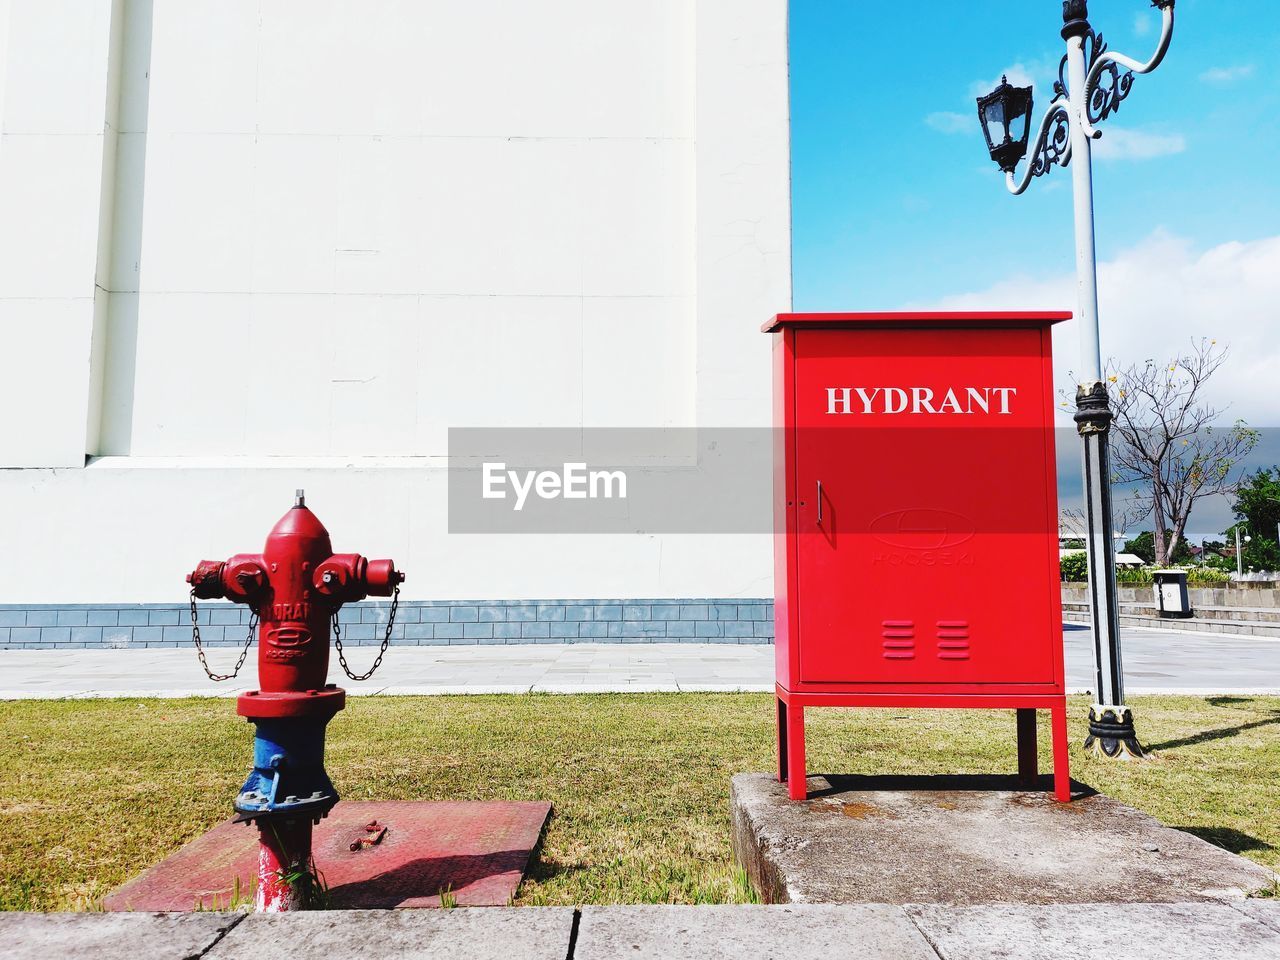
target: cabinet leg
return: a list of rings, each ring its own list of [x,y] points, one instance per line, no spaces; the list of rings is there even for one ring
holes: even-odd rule
[[[1017,708],[1016,713],[1018,773],[1020,785],[1027,789],[1033,789],[1038,779],[1038,772],[1036,713],[1035,708]]]
[[[786,709],[787,743],[787,776],[789,795],[792,800],[805,800],[807,796],[807,787],[805,757],[805,743],[803,707],[787,704]]]
[[[1071,784],[1069,768],[1069,750],[1067,720],[1067,707],[1065,701],[1051,709],[1052,729],[1052,745],[1055,797],[1060,802],[1071,802]]]
[[[786,705],[780,697],[776,699],[777,755],[777,778],[779,782],[786,782],[788,777],[787,765],[788,761],[788,745],[787,712]]]

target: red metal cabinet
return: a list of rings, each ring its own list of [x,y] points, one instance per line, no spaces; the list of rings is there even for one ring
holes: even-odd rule
[[[1035,709],[1050,709],[1053,718],[1055,793],[1069,800],[1058,552],[1050,326],[1070,313],[880,313],[876,314],[782,314],[764,326],[775,335],[775,564],[779,774],[797,800],[805,797],[803,707],[861,705],[1013,708],[1018,711],[1019,770],[1025,780],[1035,779]]]

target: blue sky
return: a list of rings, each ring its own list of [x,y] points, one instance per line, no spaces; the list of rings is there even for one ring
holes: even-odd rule
[[[1037,117],[1050,98],[1062,52],[1060,0],[969,0],[965,3],[869,4],[835,0],[790,0],[794,305],[799,310],[896,308],[909,305],[960,308],[1075,308],[1071,174],[1056,167],[1020,197],[1011,197],[984,147],[974,97],[991,90],[1005,71],[1013,82],[1034,82]],[[1167,59],[1153,74],[1136,77],[1133,92],[1106,124],[1093,154],[1103,354],[1126,363],[1172,353],[1202,335],[1231,344],[1232,355],[1210,391],[1226,420],[1240,417],[1263,429],[1277,426],[1276,382],[1280,375],[1280,116],[1280,6],[1272,0],[1178,0],[1176,29]],[[1113,49],[1145,61],[1159,38],[1159,14],[1147,0],[1092,0],[1089,19]],[[1054,329],[1058,389],[1071,389],[1077,334],[1071,322]],[[1225,502],[1206,503],[1192,519],[1192,533],[1211,534],[1230,523]],[[1075,456],[1060,454],[1061,496],[1070,501],[1078,488]],[[1253,463],[1274,463],[1280,455],[1280,435],[1269,429]]]
[[[1061,4],[1055,0],[970,0],[964,3],[871,4],[834,0],[791,0],[791,36],[795,305],[800,309],[891,307],[986,287],[1013,273],[1040,275],[1072,268],[1070,172],[1057,168],[1018,199],[1008,195],[982,141],[973,98],[1015,67],[1034,78],[1037,109],[1048,101],[1061,53]],[[1137,78],[1132,94],[1105,126],[1095,165],[1099,258],[1106,259],[1140,241],[1158,226],[1203,248],[1280,233],[1280,94],[1275,65],[1280,59],[1280,18],[1272,0],[1178,0],[1175,35],[1168,58],[1153,74]],[[1113,48],[1144,60],[1156,40],[1159,15],[1146,0],[1093,0],[1090,20]]]

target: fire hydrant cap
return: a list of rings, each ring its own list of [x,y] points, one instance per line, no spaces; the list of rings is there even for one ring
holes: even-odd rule
[[[291,508],[277,523],[271,531],[271,536],[286,536],[318,539],[330,537],[328,531],[315,515],[305,506]]]

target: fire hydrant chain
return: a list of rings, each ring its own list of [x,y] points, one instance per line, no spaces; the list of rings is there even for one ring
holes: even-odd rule
[[[357,675],[352,672],[345,657],[337,611],[332,614],[332,627],[334,639],[334,645],[337,652],[340,664],[348,677],[354,681],[363,681],[369,679],[379,667],[387,650],[397,614],[399,594],[399,585],[394,588],[389,615],[379,652],[369,671],[361,675]]]
[[[195,589],[190,593],[190,615],[193,639],[199,660],[208,677],[215,682],[220,682],[236,678],[246,660],[258,623],[258,616],[256,611],[251,611],[248,630],[244,646],[236,663],[232,673],[223,675],[213,673],[208,664],[202,643],[198,619]]]

